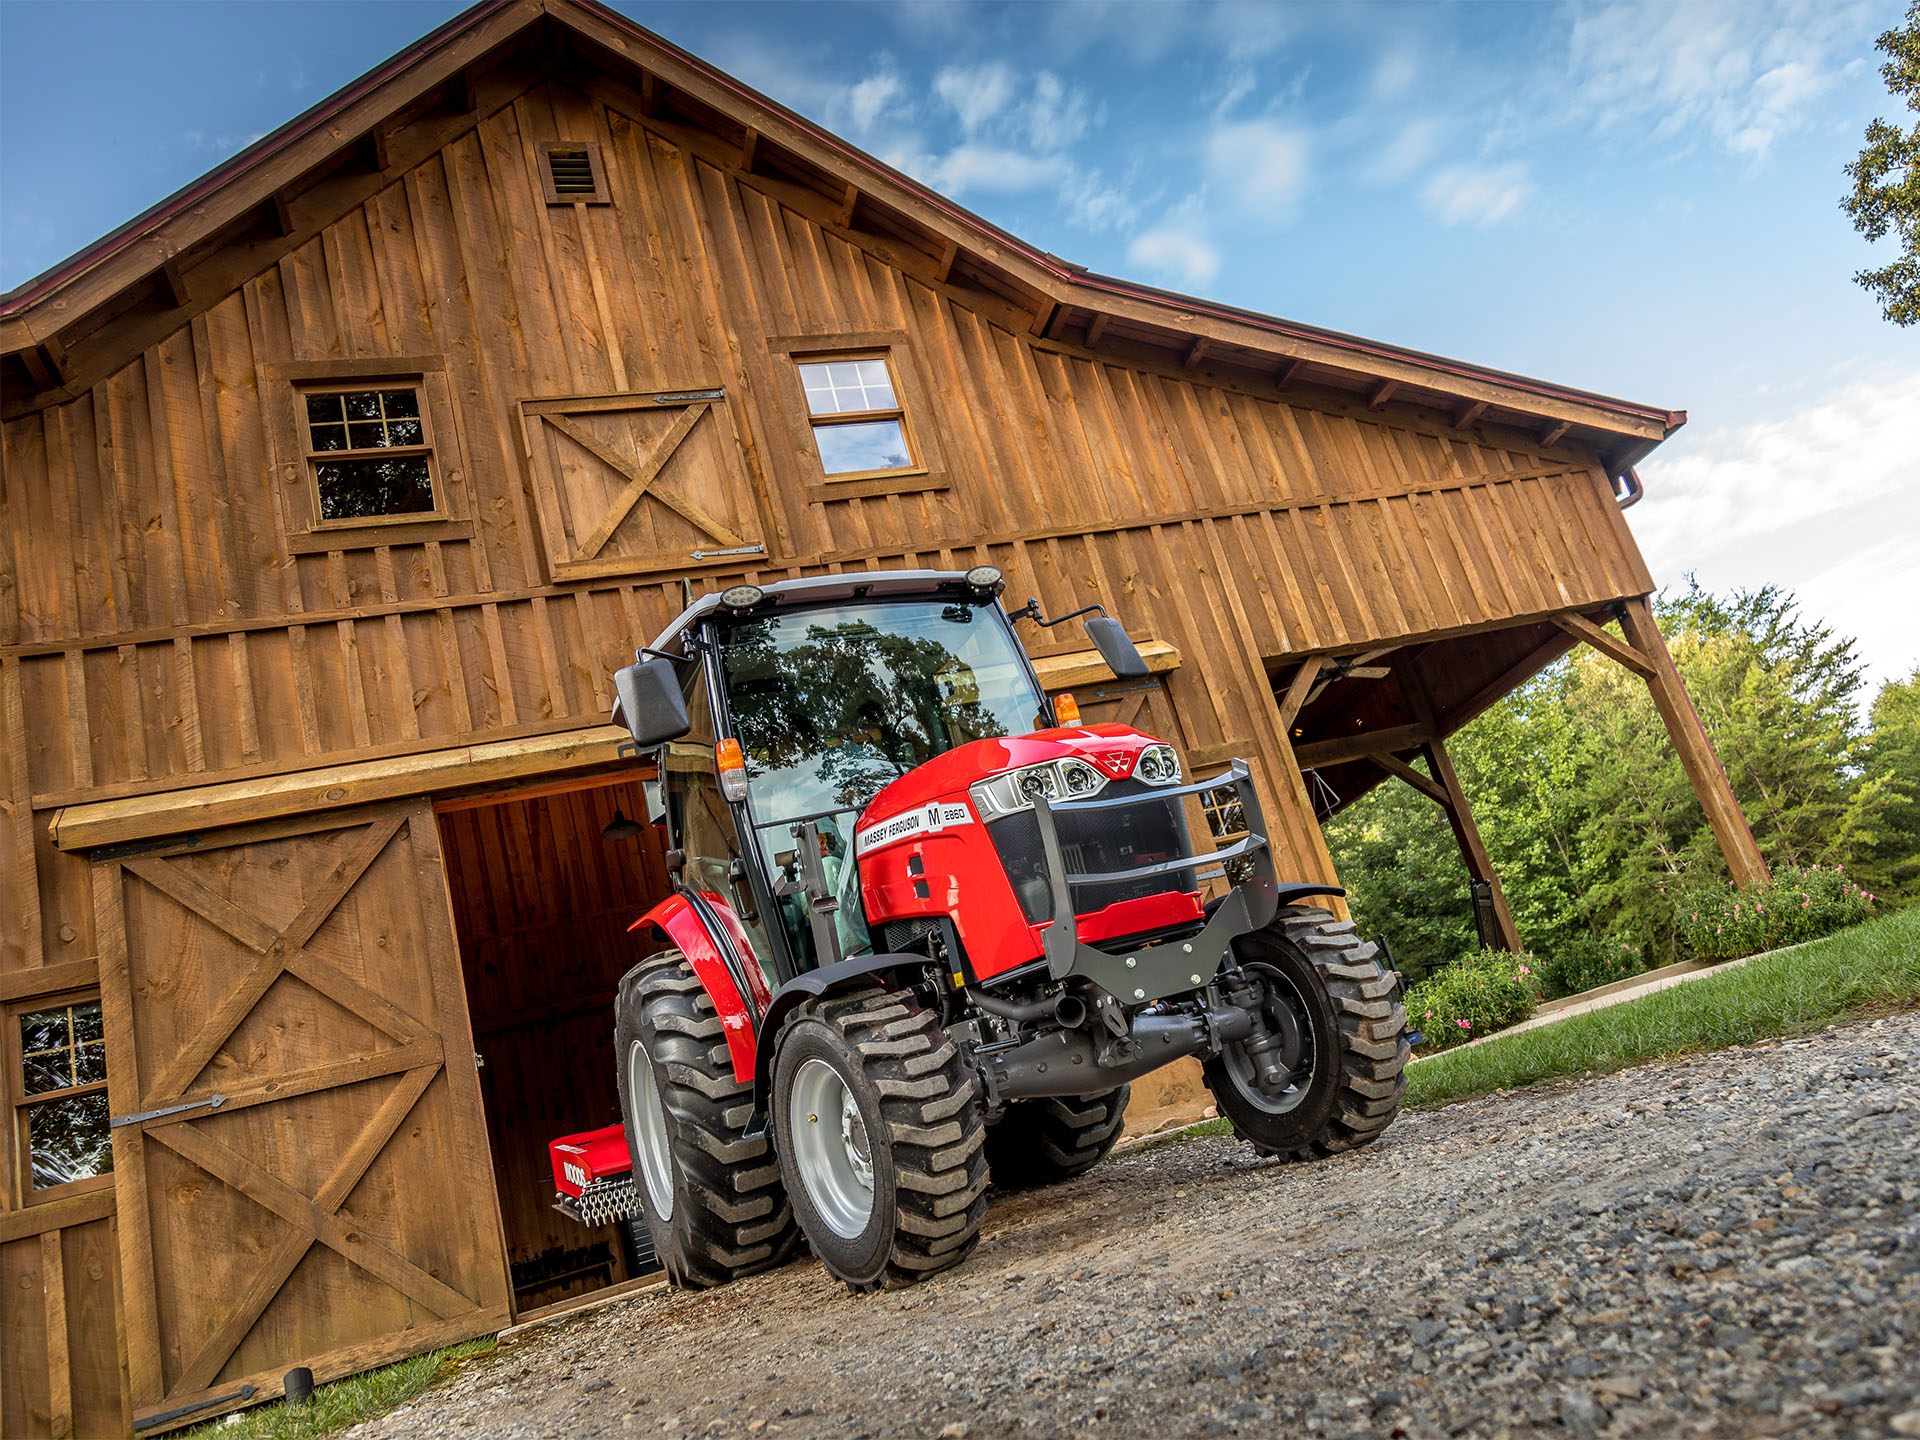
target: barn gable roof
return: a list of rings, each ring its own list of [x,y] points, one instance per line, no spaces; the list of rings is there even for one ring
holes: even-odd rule
[[[990,288],[1020,306],[1036,336],[1093,347],[1105,336],[1165,350],[1186,367],[1261,372],[1285,384],[1312,382],[1352,392],[1374,406],[1413,402],[1440,409],[1464,424],[1482,416],[1528,427],[1550,445],[1570,435],[1590,442],[1617,470],[1632,465],[1686,420],[1684,412],[1642,405],[1379,342],[1097,273],[1037,249],[593,0],[484,0],[143,214],[0,299],[0,369],[9,415],[74,396],[425,156],[390,150],[402,125],[411,124],[415,147],[445,144],[487,104],[482,77],[503,55],[529,45],[548,56],[571,52],[629,81],[641,110],[713,132],[736,148],[743,167],[768,166],[834,197],[845,227],[929,261],[935,279]]]

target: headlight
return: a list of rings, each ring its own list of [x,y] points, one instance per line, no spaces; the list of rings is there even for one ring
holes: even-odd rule
[[[1149,785],[1161,786],[1175,784],[1181,780],[1181,766],[1176,753],[1170,745],[1156,744],[1145,749],[1137,760],[1134,771],[1135,778]]]
[[[1107,780],[1093,766],[1076,759],[1065,759],[1022,768],[975,784],[969,791],[975,806],[985,820],[1030,809],[1036,797],[1043,796],[1051,803],[1065,799],[1088,798],[1104,788]]]

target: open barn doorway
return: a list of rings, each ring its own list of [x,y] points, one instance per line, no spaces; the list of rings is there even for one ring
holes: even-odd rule
[[[654,1269],[649,1252],[621,1222],[589,1228],[555,1210],[548,1141],[621,1121],[612,1052],[613,1001],[618,982],[648,942],[626,932],[633,920],[670,891],[648,775],[628,766],[616,774],[531,784],[502,792],[441,798],[436,805],[479,1069],[517,1317],[644,1277]]]

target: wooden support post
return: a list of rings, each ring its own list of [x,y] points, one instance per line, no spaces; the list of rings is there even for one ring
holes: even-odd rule
[[[1281,729],[1291,735],[1293,725],[1325,663],[1323,656],[1310,656],[1301,662],[1279,704]]]
[[[1616,638],[1600,627],[1577,615],[1565,614],[1553,616],[1554,623],[1567,632],[1605,654],[1620,664],[1649,680],[1655,677],[1655,666],[1640,651]]]
[[[1389,754],[1376,754],[1368,757],[1368,761],[1402,780],[1416,790],[1450,810],[1453,803],[1451,795],[1446,789],[1399,758]]]
[[[1515,952],[1523,950],[1523,944],[1499,879],[1486,849],[1457,774],[1441,740],[1436,736],[1423,747],[1433,778],[1446,793],[1445,810],[1471,877],[1490,886],[1495,925],[1502,948]]]
[[[1653,667],[1648,682],[1652,697],[1715,836],[1735,883],[1742,887],[1765,882],[1770,875],[1749,826],[1662,637],[1646,596],[1623,601],[1622,625],[1629,642]]]

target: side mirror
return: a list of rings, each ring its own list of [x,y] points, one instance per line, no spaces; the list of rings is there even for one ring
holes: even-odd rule
[[[641,749],[652,748],[688,733],[690,721],[678,674],[672,661],[661,656],[638,661],[615,672],[616,703],[612,717],[614,722],[625,725]]]
[[[1120,622],[1108,616],[1095,616],[1084,621],[1087,634],[1116,679],[1146,678],[1150,673],[1146,662]]]

